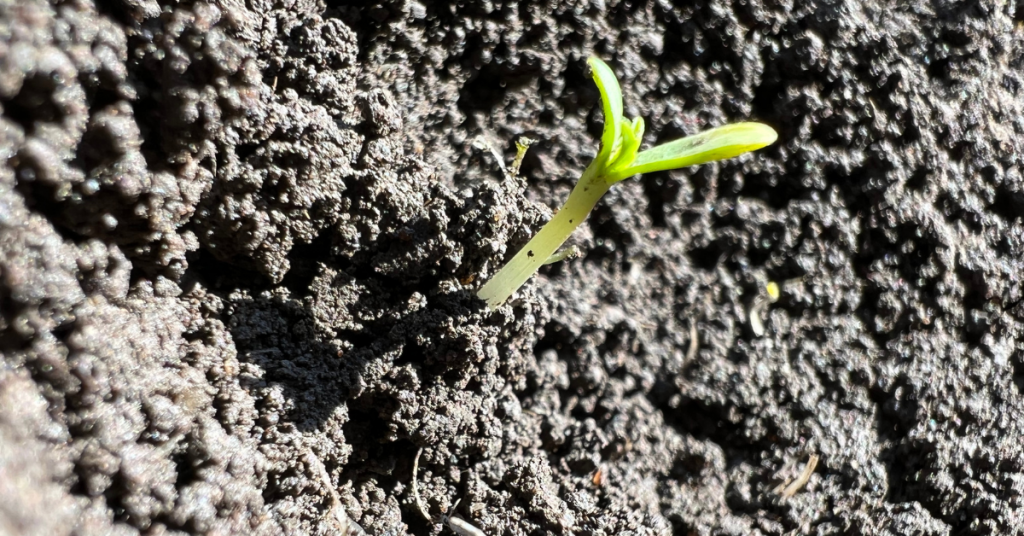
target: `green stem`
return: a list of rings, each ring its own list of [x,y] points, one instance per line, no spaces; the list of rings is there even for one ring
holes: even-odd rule
[[[595,177],[598,166],[592,164],[571,192],[563,207],[555,215],[506,265],[477,292],[478,297],[486,301],[491,309],[498,307],[503,303],[534,274],[547,259],[558,250],[588,215],[610,186],[603,178]]]

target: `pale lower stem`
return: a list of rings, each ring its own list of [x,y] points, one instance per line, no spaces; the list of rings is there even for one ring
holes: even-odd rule
[[[494,309],[502,304],[532,276],[533,276],[549,257],[557,251],[587,216],[609,187],[603,180],[592,180],[589,169],[571,193],[564,206],[558,212],[509,262],[478,291],[477,296],[486,301],[489,308]]]

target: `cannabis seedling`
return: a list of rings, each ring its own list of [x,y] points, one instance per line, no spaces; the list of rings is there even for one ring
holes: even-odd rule
[[[563,206],[547,224],[494,276],[476,293],[492,309],[501,305],[517,290],[551,257],[588,215],[599,200],[615,183],[638,174],[674,169],[730,158],[765,147],[777,139],[777,133],[767,125],[745,122],[727,125],[638,152],[644,131],[644,120],[639,117],[631,121],[624,118],[621,89],[612,69],[600,59],[593,57],[587,60],[602,99],[604,124],[599,153],[586,169]]]

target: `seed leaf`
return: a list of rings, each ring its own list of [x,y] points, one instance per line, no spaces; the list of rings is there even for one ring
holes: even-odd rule
[[[749,122],[743,122],[719,127],[671,142],[640,152],[629,166],[615,170],[608,175],[609,182],[616,182],[637,174],[674,169],[726,159],[759,149],[771,144],[777,139],[777,133],[770,127],[764,124]]]
[[[604,117],[604,125],[601,140],[601,148],[595,160],[601,168],[607,163],[612,162],[620,149],[620,124],[623,117],[623,106],[621,89],[613,71],[605,62],[598,58],[592,57],[587,61],[592,70],[592,75],[601,97]]]

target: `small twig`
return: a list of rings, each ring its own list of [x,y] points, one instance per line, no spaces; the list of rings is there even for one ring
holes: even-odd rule
[[[784,482],[775,488],[773,491],[784,498],[789,498],[793,496],[805,486],[808,482],[815,469],[819,459],[818,455],[812,454],[798,477],[790,483]]]
[[[473,145],[478,149],[487,150],[496,161],[503,174],[507,174],[508,172],[503,159],[503,155],[485,138],[481,135],[474,139]]]
[[[451,508],[452,515],[445,514],[441,516],[440,522],[447,526],[456,534],[460,536],[486,536],[484,532],[467,521],[455,516],[454,513],[462,499],[458,499]],[[424,448],[420,447],[414,457],[411,482],[412,491],[417,508],[428,523],[435,523],[423,505],[418,489],[418,479],[417,479],[420,457]]]
[[[787,461],[780,470],[776,471],[772,477],[773,480],[776,479],[781,481],[776,487],[772,489],[772,494],[780,495],[787,485],[792,481],[788,475],[792,472],[792,469],[795,464],[795,461]]]
[[[424,448],[420,447],[418,450],[414,458],[413,465],[413,472],[411,482],[411,486],[415,502],[418,509],[426,521],[433,523],[434,521],[428,513],[421,500],[418,489],[417,477],[420,457]]]
[[[766,296],[758,295],[755,298],[748,312],[748,318],[750,325],[752,331],[756,337],[761,337],[765,335],[766,331],[761,315],[768,308],[769,300]]]
[[[814,471],[819,460],[818,455],[811,455],[803,470],[796,480],[785,489],[781,494],[785,497],[791,497],[806,485]]]
[[[467,521],[455,516],[454,512],[462,499],[456,501],[452,508],[453,516],[446,515],[442,516],[442,522],[448,526],[454,533],[460,536],[486,536],[483,531]]]
[[[690,340],[685,362],[690,364],[696,356],[699,350],[699,336],[696,325],[696,321],[691,318],[689,322],[690,326],[689,332]]]

